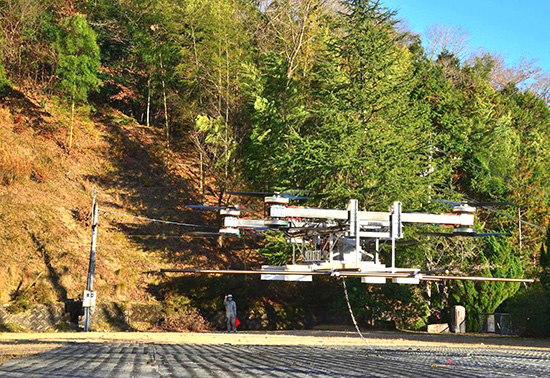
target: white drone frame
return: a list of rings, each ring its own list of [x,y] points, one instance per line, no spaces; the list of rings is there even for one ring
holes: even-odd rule
[[[417,284],[421,281],[456,280],[521,282],[532,283],[532,279],[438,275],[423,273],[420,269],[410,268],[397,268],[395,262],[395,248],[396,240],[403,238],[403,223],[449,225],[454,225],[456,234],[471,235],[477,233],[473,227],[476,208],[465,204],[453,207],[453,214],[403,213],[401,202],[394,202],[388,212],[359,211],[358,200],[354,199],[350,201],[347,209],[332,209],[297,207],[288,207],[289,199],[276,194],[265,198],[265,202],[269,207],[269,219],[247,219],[239,218],[241,212],[237,209],[224,209],[219,212],[224,218],[220,234],[240,234],[240,228],[263,229],[286,227],[291,229],[297,225],[296,219],[303,220],[348,221],[349,228],[345,231],[346,238],[354,240],[355,245],[352,251],[340,259],[334,259],[331,253],[329,259],[318,264],[296,264],[293,258],[293,263],[281,266],[272,266],[264,265],[261,270],[220,270],[198,269],[161,269],[166,273],[242,274],[260,274],[262,280],[305,281],[312,281],[313,276],[330,276],[359,277],[363,283],[385,283],[389,277],[394,283]],[[392,240],[391,267],[380,263],[379,254],[379,240]],[[374,239],[376,243],[376,254],[373,261],[362,261],[361,239]],[[290,242],[296,243],[301,242],[300,238],[288,238]]]

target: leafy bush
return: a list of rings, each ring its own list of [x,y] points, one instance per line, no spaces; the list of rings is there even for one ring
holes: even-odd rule
[[[513,329],[523,336],[536,337],[546,337],[550,336],[550,292],[544,290],[540,285],[513,297],[507,304],[506,308],[512,315]]]
[[[187,296],[171,292],[166,294],[166,298],[164,304],[165,317],[160,322],[159,326],[162,330],[174,332],[191,331],[205,331],[211,328],[208,322],[199,312],[196,308],[192,307],[190,300]]]
[[[29,330],[28,329],[17,324],[11,323],[2,323],[4,324],[0,324],[0,332],[29,332]]]
[[[7,79],[5,70],[1,63],[0,64],[0,98],[2,98],[6,96],[9,92],[11,86],[11,82]]]
[[[264,245],[259,251],[264,255],[266,259],[268,264],[273,265],[282,265],[286,264],[290,262],[292,257],[292,244],[288,243],[285,236],[282,232],[273,231],[266,233],[266,241]]]
[[[14,297],[12,302],[6,307],[6,311],[12,314],[15,314],[23,312],[31,308],[31,302],[30,295],[27,294],[29,293],[20,293],[15,296]]]

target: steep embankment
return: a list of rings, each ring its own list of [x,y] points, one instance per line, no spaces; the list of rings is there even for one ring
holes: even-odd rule
[[[139,125],[133,120],[112,109],[100,108],[88,115],[79,115],[76,120],[73,148],[68,152],[67,143],[70,120],[68,111],[54,99],[32,98],[14,90],[11,95],[0,102],[0,303],[7,303],[17,293],[25,293],[25,301],[47,303],[78,297],[85,287],[89,253],[92,194],[96,187],[100,209],[122,213],[192,223],[217,225],[216,215],[196,213],[185,208],[186,204],[195,202],[197,176],[192,152],[185,137],[171,142],[172,150],[165,149],[162,131]],[[95,285],[100,300],[134,301],[145,302],[155,300],[162,277],[154,273],[162,266],[237,266],[258,260],[242,242],[220,249],[216,238],[204,239],[181,236],[186,227],[154,223],[101,211]]]

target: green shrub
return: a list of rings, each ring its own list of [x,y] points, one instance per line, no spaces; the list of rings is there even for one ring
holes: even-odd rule
[[[174,293],[170,293],[167,297],[164,302],[165,308],[165,312],[170,315],[181,313],[186,311],[192,308],[190,303],[190,299],[187,296]]]
[[[550,337],[550,292],[546,291],[541,286],[536,286],[513,297],[509,301],[506,305],[506,310],[512,314],[512,329],[523,336],[536,337]]]
[[[266,260],[269,265],[283,265],[291,262],[292,256],[292,245],[286,241],[286,236],[281,232],[276,231],[266,232],[266,241],[264,245],[259,251],[265,256]]]
[[[3,98],[9,94],[11,86],[11,83],[7,78],[5,70],[1,63],[0,64],[0,99]]]
[[[6,307],[6,311],[12,314],[17,314],[25,311],[31,308],[31,301],[29,296],[24,293],[18,295],[14,297],[13,301]]]
[[[29,330],[28,329],[17,324],[11,323],[2,323],[4,324],[0,324],[0,332],[29,332]]]

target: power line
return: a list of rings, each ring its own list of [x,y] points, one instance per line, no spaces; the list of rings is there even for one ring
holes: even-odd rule
[[[127,217],[155,222],[183,226],[190,227],[203,228],[218,229],[218,227],[209,226],[205,225],[199,225],[186,223],[169,221],[159,219],[137,216],[116,212],[100,209],[101,212]]]

